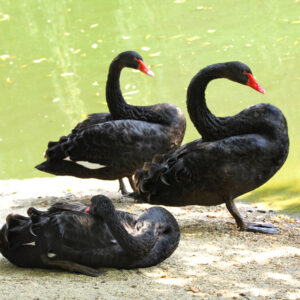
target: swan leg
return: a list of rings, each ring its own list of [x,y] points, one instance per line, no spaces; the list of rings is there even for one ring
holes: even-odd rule
[[[132,176],[128,177],[127,177],[129,181],[131,187],[133,191],[137,191],[137,189],[134,181],[132,177]]]
[[[245,223],[236,206],[233,200],[229,200],[225,202],[227,208],[231,214],[234,218],[237,224],[237,227],[242,231],[254,232],[268,234],[273,234],[277,233],[278,229],[277,227],[271,224],[256,223]]]
[[[131,194],[130,192],[129,194],[127,190],[124,182],[123,179],[119,179],[119,191],[121,191],[122,195],[127,196]],[[132,178],[133,177],[127,177],[130,185],[133,191],[136,191],[136,186]]]
[[[41,257],[42,262],[46,265],[50,267],[58,267],[64,270],[66,270],[72,272],[80,273],[86,275],[94,277],[97,277],[104,274],[106,272],[100,272],[93,268],[69,261],[63,260],[54,260],[50,259],[44,254],[42,254]]]
[[[126,188],[124,182],[125,181],[122,181],[123,187],[122,189],[121,182],[122,179],[119,179],[120,186],[119,191],[121,191],[122,195],[128,197],[133,197],[134,199],[134,195],[137,195],[138,197],[137,189],[132,177],[127,177],[131,187],[133,191],[134,192],[129,193]]]
[[[228,210],[235,220],[238,228],[242,231],[245,231],[246,229],[246,225],[243,219],[243,218],[239,212],[233,200],[231,199],[225,202],[225,203]]]
[[[120,179],[119,180],[119,192],[120,190],[122,195],[127,195],[128,193],[127,189],[126,188],[125,184],[122,178]]]

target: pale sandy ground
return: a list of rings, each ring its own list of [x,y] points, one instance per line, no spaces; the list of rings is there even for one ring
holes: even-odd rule
[[[287,216],[280,216],[272,212],[259,212],[257,206],[239,203],[239,207],[244,216],[249,220],[272,222],[280,228],[280,232],[274,236],[236,231],[232,218],[223,206],[209,208],[194,206],[179,208],[168,208],[176,217],[180,225],[182,234],[179,247],[171,257],[159,265],[148,269],[128,270],[107,269],[104,276],[96,278],[59,271],[52,271],[36,269],[23,269],[13,266],[0,255],[0,299],[148,299],[300,299],[300,221]],[[67,200],[72,202],[77,200],[87,203],[92,195],[102,193],[111,197],[117,208],[138,213],[150,206],[146,204],[137,204],[117,193],[118,182],[109,182],[94,180],[83,180],[65,177],[0,181],[0,222],[4,223],[6,215],[11,212],[24,214],[29,206],[44,208],[57,201]]]

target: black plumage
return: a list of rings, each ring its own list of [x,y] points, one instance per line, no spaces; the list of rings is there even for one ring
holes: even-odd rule
[[[186,122],[182,111],[177,107],[168,103],[164,103],[148,106],[135,106],[127,104],[122,95],[119,81],[121,70],[125,67],[138,69],[147,74],[152,75],[143,62],[142,57],[134,51],[129,51],[119,54],[110,65],[106,88],[106,98],[110,113],[90,114],[88,119],[78,124],[68,136],[61,137],[58,142],[49,142],[45,157],[47,161],[35,167],[38,169],[56,175],[68,175],[83,178],[96,178],[106,180],[119,179],[122,193],[127,193],[122,181],[122,177],[128,177],[133,188],[135,188],[131,178],[135,170],[142,167],[144,162],[152,160],[153,156],[164,153],[180,146],[185,132]],[[103,166],[95,169],[75,163],[79,161],[99,164]],[[71,161],[64,160],[69,157]]]
[[[54,205],[47,211],[39,211],[33,208],[28,209],[28,217],[17,215],[8,215],[7,219],[0,232],[0,248],[1,254],[14,264],[21,267],[59,268],[92,276],[97,276],[102,273],[94,268],[109,267],[121,269],[128,269],[153,266],[168,258],[177,248],[180,238],[180,230],[175,218],[166,209],[159,207],[153,207],[144,211],[140,216],[125,212],[115,210],[111,200],[99,194],[91,199],[90,213],[86,212],[88,208],[83,205],[77,205],[65,203],[58,203]]]
[[[190,117],[202,138],[189,143],[156,158],[152,164],[147,164],[143,170],[138,170],[135,176],[138,192],[134,195],[141,201],[148,201],[148,203],[180,206],[187,205],[203,205],[207,206],[225,203],[229,211],[235,219],[238,227],[243,230],[267,233],[276,233],[276,228],[270,225],[252,224],[244,222],[233,201],[238,196],[253,190],[265,183],[277,172],[284,163],[287,157],[289,149],[289,140],[286,119],[280,110],[271,104],[262,103],[248,107],[236,115],[227,117],[215,117],[206,106],[205,90],[208,83],[215,78],[226,78],[251,87],[263,93],[265,92],[258,84],[248,66],[239,62],[228,62],[208,66],[195,75],[188,88],[187,95],[187,106]]]

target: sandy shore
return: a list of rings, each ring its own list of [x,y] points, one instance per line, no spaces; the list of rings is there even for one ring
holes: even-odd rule
[[[300,221],[288,216],[260,209],[257,205],[238,203],[241,212],[247,220],[271,222],[280,228],[279,234],[272,236],[237,231],[232,218],[224,206],[210,207],[191,206],[180,208],[168,208],[176,217],[180,225],[182,234],[179,247],[171,257],[157,266],[145,269],[125,270],[106,269],[106,274],[101,277],[95,278],[58,271],[52,271],[36,269],[23,269],[13,266],[0,255],[0,278],[1,286],[0,299],[149,299],[300,299]],[[46,208],[54,202],[66,200],[73,202],[78,201],[87,203],[92,195],[103,193],[111,198],[118,209],[139,213],[150,206],[146,204],[137,204],[117,193],[118,183],[95,180],[84,180],[67,177],[57,177],[55,178],[40,178],[24,180],[12,180],[0,181],[0,216],[2,225],[8,212],[25,214],[28,207]]]

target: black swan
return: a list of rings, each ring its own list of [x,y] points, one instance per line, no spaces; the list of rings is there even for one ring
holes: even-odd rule
[[[45,156],[48,160],[36,166],[37,169],[56,175],[66,175],[84,178],[96,178],[106,180],[112,180],[119,179],[122,194],[127,194],[122,178],[127,176],[133,189],[135,188],[132,180],[132,176],[135,170],[142,167],[144,162],[151,161],[155,154],[161,154],[180,146],[185,132],[186,123],[184,115],[178,107],[165,103],[148,106],[135,106],[127,104],[122,95],[119,81],[121,70],[125,67],[138,69],[149,75],[154,75],[145,65],[141,56],[133,51],[128,51],[119,54],[110,65],[106,87],[106,97],[110,113],[91,114],[88,119],[78,124],[68,136],[60,138],[59,142],[49,142]],[[83,161],[102,165],[102,167],[94,169],[80,165],[77,161]],[[71,161],[64,160],[69,157]]]
[[[111,200],[104,196],[98,195],[92,198],[90,208],[80,205],[61,203],[54,204],[47,212],[39,211],[32,207],[28,209],[28,217],[17,215],[8,215],[6,221],[0,232],[0,252],[12,263],[20,267],[39,268],[60,268],[68,271],[80,273],[92,276],[98,276],[103,274],[94,268],[109,267],[121,269],[128,269],[153,266],[161,262],[170,256],[178,246],[180,238],[180,232],[178,224],[173,215],[163,208],[159,207],[153,207],[144,211],[140,217],[131,213],[115,210]]]
[[[280,168],[284,163],[287,157],[289,149],[289,140],[286,119],[279,109],[270,104],[263,103],[251,106],[233,116],[225,117],[215,117],[206,106],[205,91],[206,87],[211,80],[218,78],[226,78],[244,85],[247,85],[264,94],[264,91],[257,82],[248,66],[240,62],[227,62],[208,66],[198,72],[190,82],[187,93],[187,106],[190,117],[202,138],[189,143],[158,157],[151,164],[145,164],[144,169],[136,171],[135,178],[138,193],[132,193],[138,200],[156,204],[179,206],[190,205],[202,205],[206,206],[217,205],[224,203],[241,230],[266,233],[275,233],[277,228],[269,224],[245,223],[234,203],[236,197],[255,189],[269,180]]]

